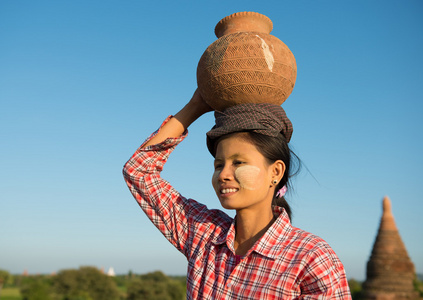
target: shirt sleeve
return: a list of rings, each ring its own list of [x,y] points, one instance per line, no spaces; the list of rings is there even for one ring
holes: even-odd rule
[[[324,243],[319,243],[314,249],[310,250],[307,256],[304,276],[300,285],[302,290],[300,299],[308,300],[315,299],[351,299],[351,296],[343,265],[335,253],[330,246]]]
[[[158,144],[143,147],[147,142],[161,130],[159,129],[154,133],[141,145],[124,166],[123,171],[124,178],[128,186],[130,191],[140,206],[152,222],[173,245],[187,257],[189,254],[189,233],[190,229],[189,222],[190,216],[202,215],[207,211],[207,207],[191,199],[187,199],[182,196],[165,180],[160,177],[160,173],[163,169],[169,155],[182,140],[187,136],[188,132],[186,130],[180,137],[174,138],[169,138]],[[171,117],[170,115],[163,123],[161,127],[168,122]]]

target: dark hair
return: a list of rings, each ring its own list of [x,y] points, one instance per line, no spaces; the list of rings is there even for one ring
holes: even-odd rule
[[[273,204],[284,208],[288,215],[291,221],[292,211],[285,197],[277,197],[276,194],[285,185],[288,191],[291,189],[290,178],[298,173],[301,167],[301,162],[298,157],[289,147],[284,136],[280,134],[276,137],[268,136],[258,133],[249,131],[239,136],[254,144],[257,149],[268,161],[271,164],[278,160],[282,160],[284,163],[286,168],[283,177],[275,188],[275,192],[273,198]],[[213,156],[215,156],[217,144],[224,138],[234,134],[234,133],[220,137],[219,140],[215,143]]]

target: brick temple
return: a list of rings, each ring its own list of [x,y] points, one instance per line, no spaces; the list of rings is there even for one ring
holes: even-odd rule
[[[418,294],[414,289],[413,282],[416,276],[414,265],[409,257],[405,246],[398,231],[392,212],[391,203],[390,198],[386,197],[383,200],[383,212],[378,232],[374,244],[370,258],[367,264],[367,271],[366,280],[363,285],[363,299],[382,300],[399,300],[420,299]]]

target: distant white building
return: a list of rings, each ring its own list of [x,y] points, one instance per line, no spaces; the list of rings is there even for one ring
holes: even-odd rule
[[[114,277],[116,275],[113,267],[110,267],[107,273],[108,276],[110,276]]]

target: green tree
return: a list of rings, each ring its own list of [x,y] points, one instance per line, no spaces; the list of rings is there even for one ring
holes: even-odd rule
[[[414,287],[417,292],[418,292],[420,297],[423,298],[423,281],[419,279],[419,276],[417,276],[414,281],[413,284],[414,282]]]
[[[352,299],[357,300],[361,299],[362,293],[362,283],[354,279],[350,279],[348,282],[351,293]]]
[[[70,269],[61,271],[55,276],[53,285],[56,293],[61,296],[63,300],[115,300],[119,299],[119,293],[115,281],[110,277],[104,274],[94,267],[82,267],[78,270]]]
[[[51,283],[45,278],[41,276],[31,277],[25,278],[20,289],[20,292],[23,300],[51,300]]]
[[[156,272],[153,272],[141,275],[140,278],[144,280],[147,280],[155,282],[165,282],[169,280],[169,276],[168,278],[163,272],[159,271],[154,271]]]
[[[8,271],[0,269],[0,294],[1,296],[1,291],[3,287],[3,285],[7,282],[10,275],[10,273]]]
[[[127,300],[140,300],[144,299],[153,300],[172,300],[171,296],[168,294],[167,287],[167,282],[160,282],[149,280],[145,280],[138,278],[132,280],[128,287],[127,294]]]
[[[143,299],[154,300],[179,300],[183,299],[185,294],[185,290],[180,281],[174,280],[168,277],[160,271],[155,272],[142,275],[138,278],[133,279],[128,286],[127,293],[127,300],[139,300]]]
[[[181,282],[176,281],[174,280],[170,280],[167,285],[168,294],[169,294],[172,300],[181,300],[186,298],[186,290],[185,285],[182,285]]]

